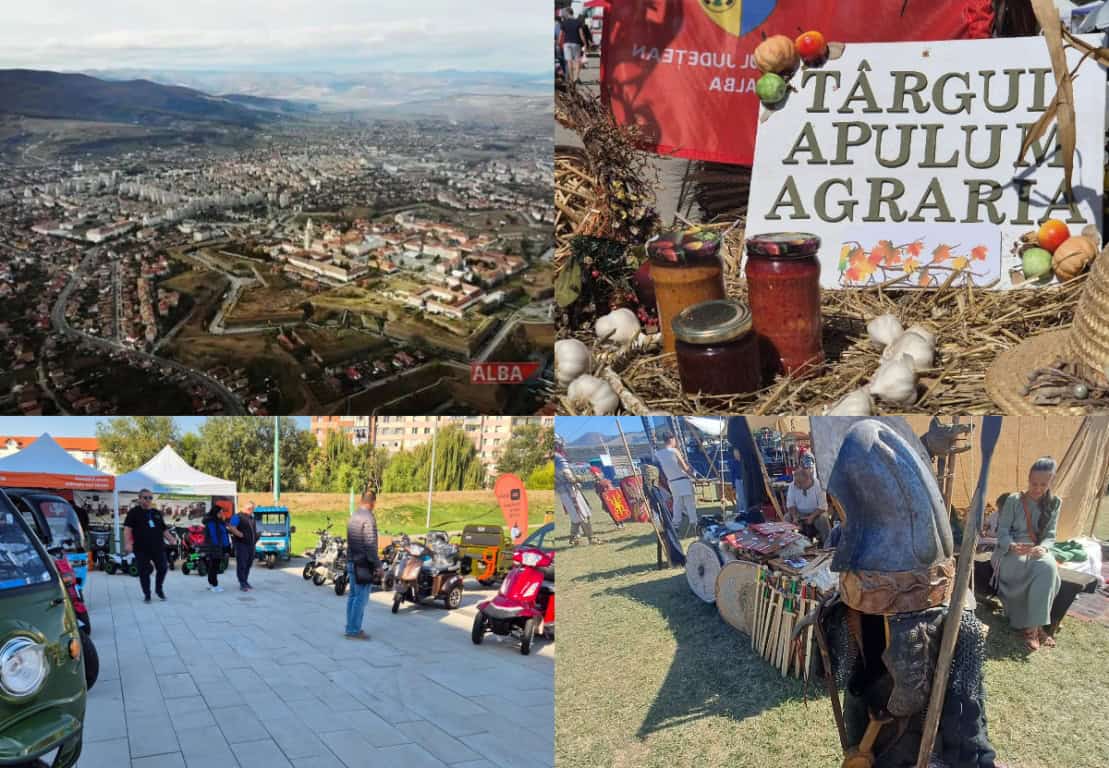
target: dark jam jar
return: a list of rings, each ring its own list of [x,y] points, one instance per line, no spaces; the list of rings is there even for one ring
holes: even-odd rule
[[[758,337],[763,368],[768,381],[778,374],[805,375],[821,367],[824,361],[820,296],[820,265],[817,255],[821,244],[818,236],[805,233],[771,233],[749,237],[746,242],[748,295],[754,330]]]
[[[688,307],[673,319],[672,328],[675,337],[679,376],[683,391],[689,394],[719,395],[752,392],[760,389],[761,377],[757,339],[752,330],[752,315],[747,305],[731,300],[711,300]]]
[[[719,253],[721,242],[713,233],[701,234],[695,231],[665,233],[647,246],[650,259],[650,276],[653,282],[664,352],[671,353],[675,351],[672,321],[685,308],[705,301],[725,298],[725,290],[723,268]]]

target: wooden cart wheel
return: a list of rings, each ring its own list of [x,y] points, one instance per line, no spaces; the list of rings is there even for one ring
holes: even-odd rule
[[[717,577],[721,570],[721,563],[717,550],[702,541],[695,541],[690,544],[686,554],[686,574],[689,585],[694,594],[706,603],[713,603],[715,599],[715,586]]]
[[[716,604],[723,620],[744,634],[750,634],[753,621],[754,601],[758,568],[757,564],[745,561],[734,560],[725,564],[717,578],[715,586]]]

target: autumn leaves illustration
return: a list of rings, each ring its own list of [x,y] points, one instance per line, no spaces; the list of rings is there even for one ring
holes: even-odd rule
[[[963,284],[969,280],[977,284],[989,275],[989,270],[975,271],[975,267],[986,262],[990,248],[981,244],[962,250],[960,244],[938,244],[928,252],[923,238],[897,246],[890,240],[880,240],[867,251],[859,241],[845,241],[841,248],[838,267],[840,284],[846,286],[865,286],[881,284],[895,284],[906,287],[935,287]]]

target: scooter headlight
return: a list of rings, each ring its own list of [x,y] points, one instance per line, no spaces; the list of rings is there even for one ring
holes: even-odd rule
[[[532,551],[522,553],[521,558],[522,565],[533,567],[537,567],[543,556],[540,553]]]
[[[25,697],[34,694],[42,686],[47,674],[47,666],[44,646],[27,637],[17,637],[8,641],[0,650],[0,688],[9,695],[15,697]]]

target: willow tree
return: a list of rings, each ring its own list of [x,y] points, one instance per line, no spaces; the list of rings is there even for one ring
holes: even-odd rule
[[[434,441],[435,457],[435,490],[467,490],[483,488],[486,473],[485,468],[472,441],[459,426],[452,425],[440,429]],[[433,442],[429,441],[411,450],[401,451],[391,456],[383,472],[381,490],[385,492],[418,492],[427,490],[431,463]]]

